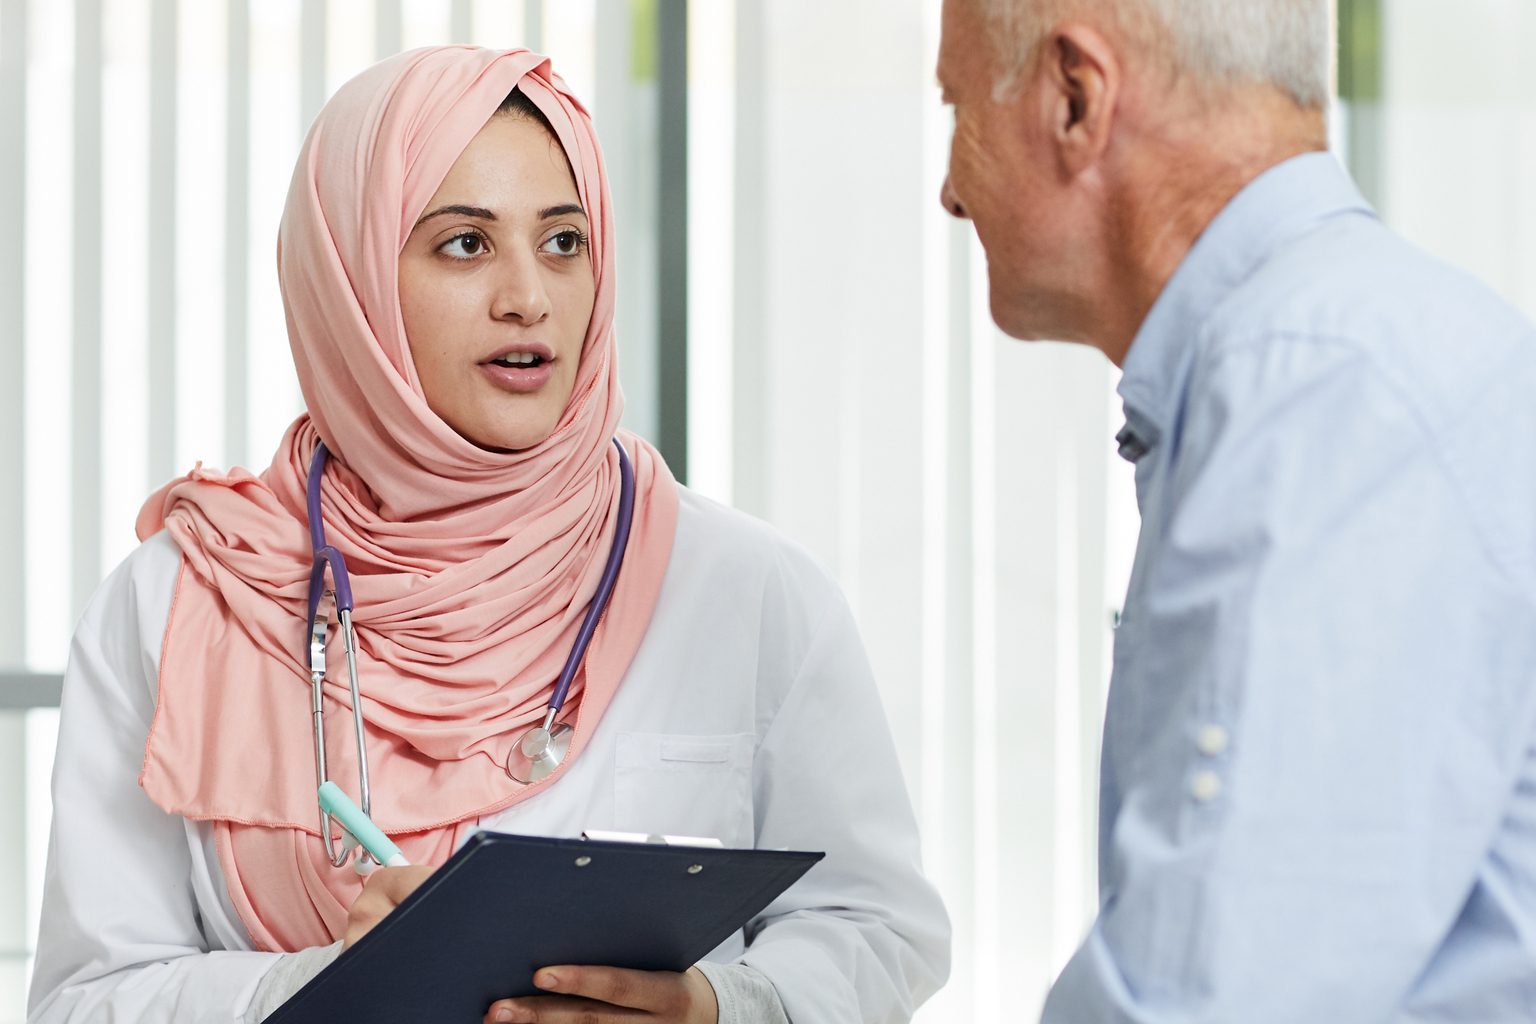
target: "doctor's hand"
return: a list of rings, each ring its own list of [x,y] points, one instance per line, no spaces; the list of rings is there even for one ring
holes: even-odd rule
[[[540,969],[533,978],[536,987],[558,994],[502,1000],[492,1004],[484,1019],[485,1024],[593,1024],[604,1021],[661,1024],[717,1024],[719,1010],[713,987],[697,966],[683,973],[639,971],[606,967],[564,966]]]
[[[363,889],[350,909],[343,949],[349,948],[383,919],[401,902],[434,872],[434,867],[413,865],[400,867],[378,867],[368,876]]]

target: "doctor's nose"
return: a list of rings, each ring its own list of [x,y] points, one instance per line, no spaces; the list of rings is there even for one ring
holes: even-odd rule
[[[499,269],[499,279],[492,301],[491,316],[498,321],[515,320],[528,327],[547,318],[552,312],[552,305],[535,257],[525,256],[509,262]]]

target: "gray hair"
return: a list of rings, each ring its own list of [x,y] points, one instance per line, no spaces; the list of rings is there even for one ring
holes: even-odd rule
[[[1063,16],[1094,6],[1113,15],[1130,34],[1157,42],[1174,69],[1199,81],[1215,83],[1267,82],[1281,89],[1303,108],[1324,109],[1331,98],[1332,18],[1330,0],[973,0],[998,30],[1002,68],[996,84],[1000,94],[1008,92],[1031,61],[1043,34]]]

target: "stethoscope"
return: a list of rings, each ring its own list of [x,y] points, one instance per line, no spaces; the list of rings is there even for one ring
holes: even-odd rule
[[[369,774],[357,673],[356,646],[352,614],[355,605],[342,552],[326,543],[321,507],[321,480],[329,453],[323,441],[316,446],[307,481],[306,500],[313,554],[308,600],[308,661],[310,670],[317,783],[323,787],[328,782],[322,697],[329,612],[321,603],[326,597],[333,601],[339,617],[347,666],[357,751],[361,811],[371,817]],[[621,488],[617,528],[605,568],[548,704],[543,723],[528,730],[513,747],[504,766],[509,777],[525,786],[548,776],[563,762],[575,733],[570,723],[555,722],[613,589],[627,547],[633,516],[635,486],[633,470],[623,445],[615,438],[620,460]],[[343,845],[339,855],[334,848],[332,814],[320,808],[320,830],[327,855],[335,867],[341,867],[357,844],[351,833],[343,828]],[[361,873],[370,870],[366,852],[360,852],[356,866]],[[334,590],[324,589],[326,566],[330,566]]]

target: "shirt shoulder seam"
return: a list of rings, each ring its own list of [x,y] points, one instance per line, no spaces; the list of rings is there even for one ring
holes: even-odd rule
[[[1472,505],[1440,441],[1439,434],[1430,424],[1421,406],[1393,372],[1368,348],[1349,336],[1324,332],[1274,330],[1261,332],[1212,354],[1211,366],[1218,366],[1227,356],[1245,353],[1273,340],[1282,339],[1349,349],[1362,356],[1372,375],[1378,378],[1403,408],[1417,428],[1421,439],[1453,494],[1487,564],[1515,593],[1519,594],[1529,610],[1536,612],[1536,596],[1528,592],[1508,571],[1495,554],[1493,544],[1472,510]],[[1473,395],[1463,402],[1457,413],[1457,421],[1478,405],[1479,399],[1502,379],[1506,368],[1528,354],[1517,348],[1491,370]]]

